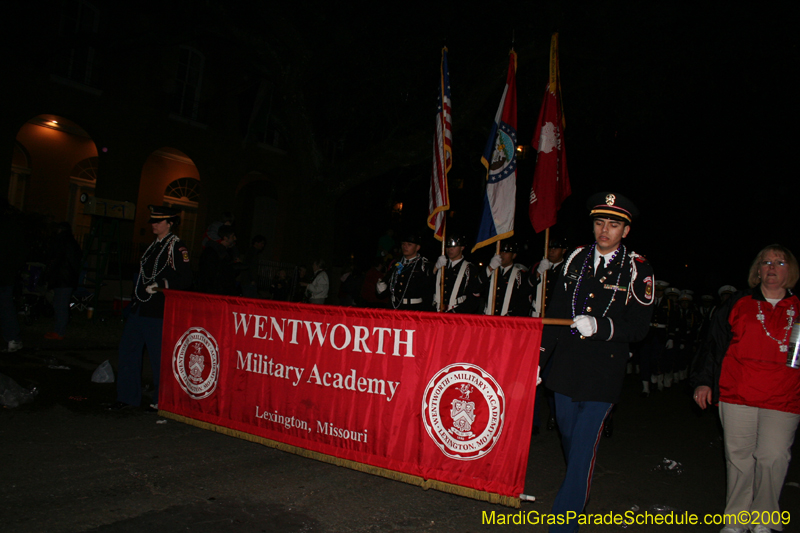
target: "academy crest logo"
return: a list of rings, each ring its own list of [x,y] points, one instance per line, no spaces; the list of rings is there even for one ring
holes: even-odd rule
[[[430,437],[447,457],[459,460],[473,460],[484,456],[490,452],[499,439],[503,427],[505,411],[505,396],[499,385],[493,377],[478,366],[466,363],[456,363],[440,370],[430,381],[425,390],[422,405],[423,422]]]
[[[203,399],[212,394],[216,388],[219,375],[219,350],[217,342],[209,332],[199,327],[193,327],[186,331],[176,344],[173,353],[173,374],[183,390],[194,399]]]

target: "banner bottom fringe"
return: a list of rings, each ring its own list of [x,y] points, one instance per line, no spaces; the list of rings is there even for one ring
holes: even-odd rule
[[[268,439],[241,431],[213,424],[163,410],[158,410],[159,416],[195,426],[199,428],[213,431],[259,444],[286,452],[362,472],[413,485],[418,486],[425,490],[432,489],[477,500],[514,508],[520,508],[520,498],[512,497],[484,491],[431,479],[425,479],[421,477],[333,456]]]

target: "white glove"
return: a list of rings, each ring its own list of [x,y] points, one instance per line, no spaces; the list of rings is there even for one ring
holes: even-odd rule
[[[155,283],[151,283],[153,284],[148,285],[145,289],[148,294],[154,294],[157,292],[156,290],[159,284]]]
[[[376,288],[378,293],[382,293],[386,291],[388,289],[388,285],[384,282],[382,281],[378,281],[376,285]]]
[[[551,268],[553,264],[547,258],[543,258],[540,262],[536,269],[537,273],[541,275],[543,273]]]
[[[594,317],[586,315],[580,315],[575,317],[574,321],[570,328],[576,328],[583,337],[589,337],[597,332],[597,325],[596,320]]]
[[[501,266],[501,262],[502,262],[500,255],[498,254],[499,255],[494,255],[491,259],[489,265],[490,270],[494,270]]]
[[[447,257],[444,255],[442,255],[438,257],[433,270],[437,270],[447,265]]]
[[[668,339],[666,343],[666,349],[668,350],[673,349],[674,345],[674,343],[673,339]]]
[[[536,384],[537,386],[541,384],[542,382],[542,380],[540,376],[541,372],[541,367],[539,366],[537,366],[537,382]]]

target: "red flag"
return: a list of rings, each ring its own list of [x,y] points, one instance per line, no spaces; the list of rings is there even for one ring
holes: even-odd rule
[[[447,66],[447,47],[442,49],[441,75],[435,134],[433,146],[433,167],[429,197],[429,205],[428,226],[435,231],[434,236],[439,241],[443,241],[444,223],[444,211],[449,210],[449,194],[447,180],[447,176],[452,164],[452,133],[451,100],[449,80],[449,74]]]
[[[565,125],[562,106],[558,54],[558,34],[554,33],[551,39],[549,79],[540,112],[535,136],[531,144],[538,152],[536,165],[530,197],[529,214],[533,228],[538,233],[554,225],[557,220],[557,212],[565,198],[572,194],[568,175],[563,133]]]

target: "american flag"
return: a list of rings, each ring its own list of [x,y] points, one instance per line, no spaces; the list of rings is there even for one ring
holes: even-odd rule
[[[438,241],[443,241],[445,213],[443,212],[449,209],[449,196],[447,180],[448,173],[452,166],[452,131],[451,98],[447,60],[447,48],[445,47],[442,52],[440,87],[436,120],[436,126],[433,147],[433,167],[429,197],[429,205],[428,226],[434,230],[434,236]]]

